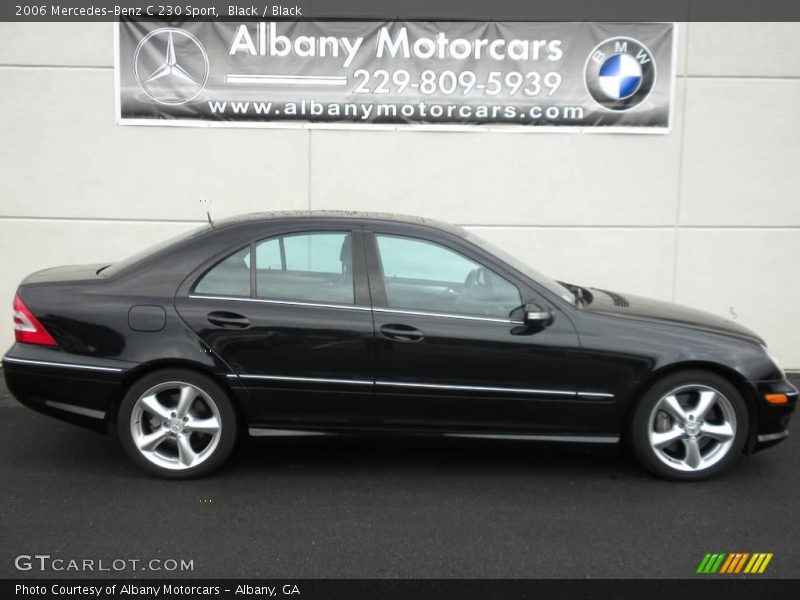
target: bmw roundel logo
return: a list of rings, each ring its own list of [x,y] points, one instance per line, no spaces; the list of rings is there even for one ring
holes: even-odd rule
[[[656,79],[656,65],[652,54],[646,46],[637,40],[626,37],[614,37],[601,42],[591,52],[586,62],[584,75],[587,89],[593,100],[606,109],[617,112],[632,110],[643,103],[649,96],[654,87]]]

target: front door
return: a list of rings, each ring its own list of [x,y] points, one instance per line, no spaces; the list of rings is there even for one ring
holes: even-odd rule
[[[363,424],[370,421],[373,383],[373,325],[365,274],[362,235],[356,229],[290,232],[254,242],[226,257],[201,276],[190,290],[176,299],[178,312],[209,348],[218,354],[237,374],[249,392],[245,407],[249,421],[266,427]]]
[[[378,422],[389,428],[492,431],[520,430],[554,432],[565,429],[562,423],[570,405],[580,400],[575,393],[574,372],[580,353],[577,335],[570,320],[522,281],[488,263],[457,238],[434,241],[388,228],[367,233],[366,243],[376,331],[376,410]],[[547,305],[553,312],[553,320],[545,327],[531,328],[522,324],[523,302],[536,302]]]

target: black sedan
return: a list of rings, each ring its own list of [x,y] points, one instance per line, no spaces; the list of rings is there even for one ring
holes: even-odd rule
[[[150,472],[173,479],[204,475],[221,466],[241,436],[286,436],[349,433],[392,433],[603,444],[626,442],[644,466],[659,476],[695,481],[721,472],[745,455],[785,439],[798,394],[755,333],[726,319],[668,303],[553,281],[460,228],[423,219],[354,213],[274,213],[248,216],[211,224],[118,263],[52,268],[24,279],[13,302],[16,342],[2,360],[8,387],[20,402],[43,413],[99,430],[115,432],[128,454]]]

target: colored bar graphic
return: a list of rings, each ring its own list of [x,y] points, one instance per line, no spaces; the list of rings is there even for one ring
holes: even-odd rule
[[[773,555],[772,553],[706,553],[697,568],[696,573],[701,574],[713,574],[717,573],[722,574],[759,574],[764,572]]]

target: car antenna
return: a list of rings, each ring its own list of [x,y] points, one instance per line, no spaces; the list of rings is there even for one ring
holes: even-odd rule
[[[212,230],[214,229],[214,225],[209,211],[207,211],[207,218]]]

